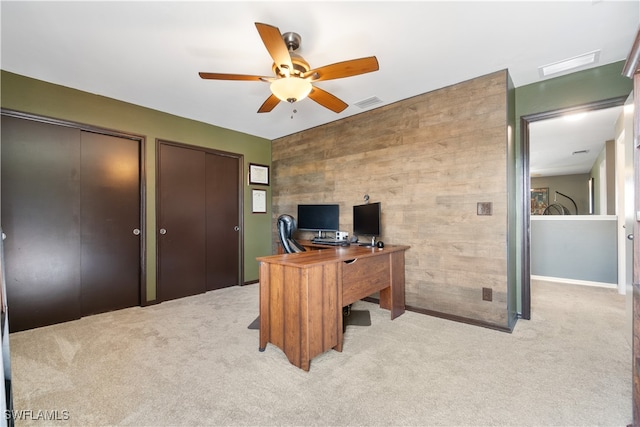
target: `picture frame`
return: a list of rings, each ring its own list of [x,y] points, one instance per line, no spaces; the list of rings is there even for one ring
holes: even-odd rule
[[[531,188],[531,215],[542,215],[549,204],[549,187],[543,188]]]
[[[269,185],[269,166],[260,164],[250,163],[249,166],[249,185]]]
[[[267,213],[267,194],[266,190],[260,189],[252,189],[252,213]]]

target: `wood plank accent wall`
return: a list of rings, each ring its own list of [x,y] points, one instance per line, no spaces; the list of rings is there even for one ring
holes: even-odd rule
[[[296,216],[298,203],[340,203],[340,229],[352,233],[352,206],[364,203],[363,195],[368,194],[371,202],[382,202],[382,240],[390,244],[411,245],[406,254],[406,304],[410,307],[500,328],[508,328],[507,285],[507,97],[509,77],[507,69],[405,100],[309,130],[272,141],[272,173],[274,244],[278,241],[275,226],[277,217],[285,212]],[[477,202],[492,202],[493,213],[489,216],[477,216]],[[482,301],[482,288],[491,288],[493,301]]]

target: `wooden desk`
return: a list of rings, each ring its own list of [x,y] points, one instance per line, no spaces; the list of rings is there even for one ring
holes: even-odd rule
[[[404,252],[409,246],[386,246],[382,248],[370,248],[357,246],[343,247],[325,246],[321,248],[301,253],[266,256],[256,258],[260,263],[260,328],[259,349],[263,352],[269,342],[280,348],[292,364],[308,372],[312,358],[332,348],[342,352],[343,332],[342,308],[376,292],[380,291],[380,307],[390,310],[392,320],[405,312],[405,275]]]

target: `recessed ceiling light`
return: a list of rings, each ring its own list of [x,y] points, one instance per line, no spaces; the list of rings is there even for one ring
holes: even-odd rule
[[[547,77],[550,75],[556,74],[573,69],[596,63],[599,61],[600,49],[595,51],[591,52],[561,61],[545,65],[539,67],[539,71],[540,77]]]

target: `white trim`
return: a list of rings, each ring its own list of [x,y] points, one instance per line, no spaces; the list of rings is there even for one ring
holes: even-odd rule
[[[596,287],[600,287],[613,289],[617,289],[617,284],[613,283],[597,282],[589,281],[579,280],[563,278],[551,277],[532,275],[531,278],[533,280],[537,280],[553,282],[558,282],[575,285],[589,286]]]
[[[602,220],[617,220],[617,215],[530,215],[531,220],[541,220],[554,221],[583,220],[587,221]]]

